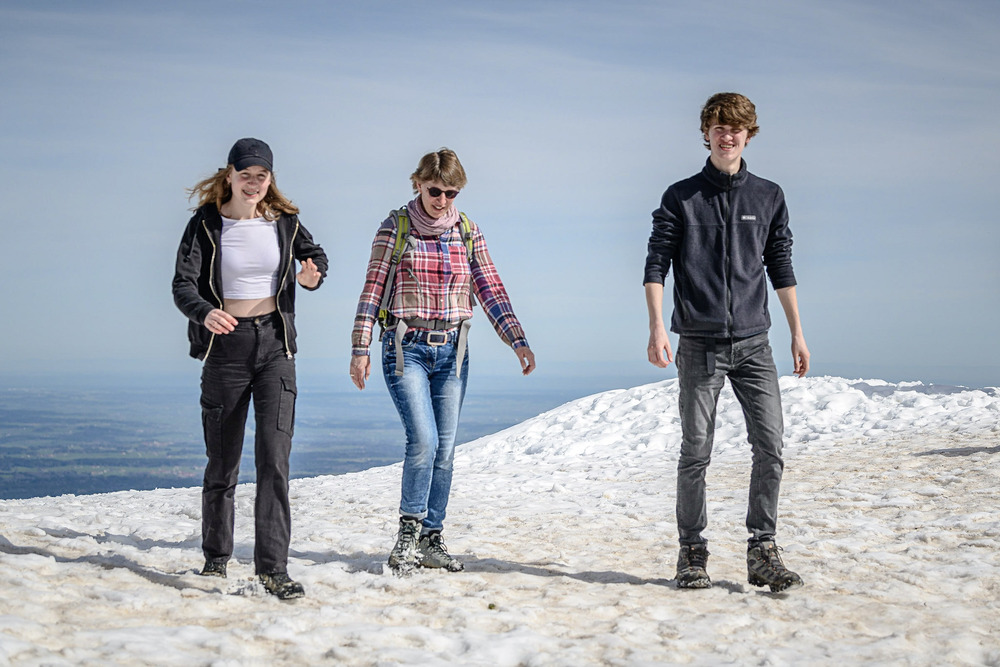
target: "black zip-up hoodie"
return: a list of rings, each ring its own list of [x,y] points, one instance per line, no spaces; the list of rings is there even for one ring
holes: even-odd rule
[[[648,245],[644,281],[663,283],[672,262],[674,267],[674,309],[670,329],[677,334],[716,338],[745,337],[766,331],[771,326],[765,272],[775,290],[796,285],[791,259],[792,240],[783,192],[777,184],[749,173],[744,160],[737,174],[729,175],[716,169],[709,159],[701,172],[669,187],[662,198],[660,207],[653,212],[653,227]]]
[[[195,211],[186,228],[178,249],[172,286],[174,303],[189,320],[188,329],[191,357],[206,359],[215,336],[203,324],[210,310],[223,307],[224,297],[221,282],[221,242],[222,220],[215,204],[206,204]],[[286,353],[291,356],[297,352],[294,307],[295,288],[297,284],[294,260],[313,259],[321,275],[320,281],[314,289],[318,289],[327,273],[328,263],[326,255],[295,215],[282,214],[276,222],[280,254],[283,258],[276,301],[283,322]]]

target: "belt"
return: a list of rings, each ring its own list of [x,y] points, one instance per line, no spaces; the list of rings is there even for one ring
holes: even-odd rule
[[[457,324],[438,320],[431,320],[413,319],[406,321],[400,319],[395,326],[395,336],[396,362],[395,375],[401,378],[404,374],[404,358],[402,346],[403,339],[408,330],[412,326],[424,329],[433,329],[423,325],[431,323],[443,323],[449,325],[447,330],[433,330],[413,331],[414,335],[423,338],[428,345],[435,346],[441,346],[447,343],[453,330],[458,329],[458,335],[456,355],[456,375],[460,376],[466,350],[468,331],[471,326],[471,320],[464,320]]]
[[[452,330],[442,331],[415,330],[411,329],[407,330],[405,336],[414,341],[423,342],[430,346],[435,347],[441,346],[448,343],[457,328],[452,328]]]

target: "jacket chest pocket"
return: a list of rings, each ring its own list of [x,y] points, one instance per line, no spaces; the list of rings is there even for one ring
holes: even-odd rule
[[[735,235],[736,243],[741,246],[740,251],[760,255],[763,251],[768,233],[768,218],[759,213],[750,213],[744,212],[734,215]]]

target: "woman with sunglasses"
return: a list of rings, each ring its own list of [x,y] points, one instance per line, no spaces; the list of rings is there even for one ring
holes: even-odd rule
[[[417,567],[462,571],[464,565],[448,553],[441,536],[451,486],[455,440],[468,374],[466,335],[476,297],[502,340],[513,348],[525,376],[535,369],[535,360],[478,227],[457,210],[453,202],[468,180],[455,152],[445,148],[423,156],[410,178],[416,197],[386,219],[376,233],[352,333],[351,380],[362,391],[371,373],[369,349],[376,320],[386,327],[381,337],[383,375],[406,432],[398,539],[387,562],[396,574],[407,574]],[[402,228],[409,228],[397,246]]]
[[[249,405],[252,397],[256,421],[255,438],[256,485],[254,565],[265,590],[283,600],[304,596],[303,586],[288,577],[287,562],[290,538],[289,467],[296,395],[294,300],[296,285],[312,291],[319,287],[328,269],[327,255],[297,218],[298,208],[277,189],[272,170],[273,155],[266,142],[246,137],[236,142],[229,153],[227,165],[189,190],[199,205],[184,231],[177,255],[173,289],[174,302],[187,318],[191,356],[203,361],[200,399],[207,457],[202,496],[202,548],[206,563],[200,574],[225,578],[234,546],[234,500]],[[296,273],[295,259],[302,265]]]

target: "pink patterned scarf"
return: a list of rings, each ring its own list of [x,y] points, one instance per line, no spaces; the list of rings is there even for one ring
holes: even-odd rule
[[[431,217],[425,212],[420,199],[420,195],[414,198],[406,206],[414,227],[419,234],[426,236],[438,236],[455,226],[459,220],[459,212],[453,204],[441,218],[436,219]]]

